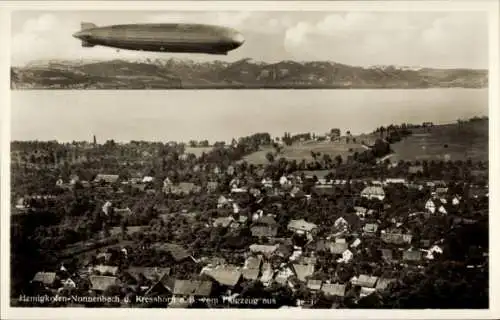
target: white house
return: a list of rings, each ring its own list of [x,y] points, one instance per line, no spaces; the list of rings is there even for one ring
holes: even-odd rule
[[[430,199],[426,202],[425,207],[425,209],[432,213],[435,213],[436,209],[436,206],[433,200],[431,199]]]
[[[233,202],[232,205],[233,209],[233,213],[237,214],[238,212],[239,214],[240,209],[238,204]]]
[[[378,186],[369,186],[365,188],[364,188],[361,193],[361,196],[370,199],[377,199],[382,201],[385,197],[385,193],[382,187]]]
[[[430,249],[426,251],[426,259],[432,260],[433,258],[434,260],[434,256],[436,253],[441,254],[443,253],[443,249],[440,247],[436,245],[430,248]]]
[[[286,176],[282,176],[279,181],[280,185],[287,185],[291,183],[287,177]]]
[[[113,204],[109,201],[106,201],[102,208],[102,212],[106,215],[110,214],[109,213],[110,208],[111,210],[112,205]]]
[[[59,186],[60,187],[64,185],[64,182],[61,178],[56,181],[56,186]]]
[[[445,207],[441,205],[438,210],[439,212],[443,214],[447,214],[447,210],[444,208]]]
[[[352,260],[353,256],[353,253],[348,249],[342,253],[342,258],[338,259],[337,262],[342,262],[347,263]]]
[[[273,187],[273,183],[272,179],[271,179],[267,177],[265,178],[263,178],[261,182],[262,185],[267,188],[271,188]]]
[[[154,181],[154,178],[150,176],[145,176],[144,178],[143,176],[142,183],[149,183]]]
[[[402,178],[389,178],[385,179],[385,184],[406,184],[406,179]]]
[[[354,248],[358,247],[361,243],[361,240],[358,238],[354,240],[354,242],[349,246],[353,248]]]
[[[334,227],[337,229],[345,229],[349,227],[349,225],[347,221],[342,217],[339,217],[334,223]]]

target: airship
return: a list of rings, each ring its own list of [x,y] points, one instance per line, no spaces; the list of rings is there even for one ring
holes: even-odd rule
[[[149,24],[130,24],[114,25],[99,27],[93,23],[87,22],[81,22],[81,30],[73,34],[73,37],[82,40],[82,47],[104,46],[119,49],[159,52],[186,53],[200,53],[222,55],[227,55],[229,51],[233,50],[241,46],[244,42],[244,38],[241,33],[231,28],[220,26],[201,24],[181,24],[177,23]]]

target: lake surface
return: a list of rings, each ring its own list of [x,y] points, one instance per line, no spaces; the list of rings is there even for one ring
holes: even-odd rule
[[[282,136],[285,131],[293,133],[304,132],[324,133],[335,127],[357,133],[369,132],[379,126],[394,123],[419,123],[430,121],[436,124],[454,122],[458,119],[488,115],[488,89],[457,89],[377,90],[218,90],[126,91],[122,90],[106,91],[56,91],[52,90],[30,91],[11,91],[11,140],[57,140],[61,141],[84,140],[90,141],[95,133],[99,142],[111,139],[118,141],[140,140],[163,141],[182,141],[207,139],[212,142],[218,140],[226,140],[258,132],[268,132],[274,136]]]

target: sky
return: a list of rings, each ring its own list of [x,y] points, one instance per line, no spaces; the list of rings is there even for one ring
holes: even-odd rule
[[[16,11],[12,15],[11,59],[13,65],[20,66],[32,61],[50,59],[95,59],[106,60],[110,59],[185,58],[200,61],[220,60],[231,61],[247,58],[270,63],[285,60],[305,61],[322,60],[360,66],[389,65],[448,68],[488,68],[488,16],[482,12],[370,12],[253,11],[232,12],[196,11],[42,11]],[[235,28],[244,35],[246,42],[227,56],[215,56],[199,54],[149,53],[113,49],[102,47],[84,48],[71,34],[79,30],[82,21],[95,23],[99,26],[124,23],[166,23],[170,22],[215,24]]]

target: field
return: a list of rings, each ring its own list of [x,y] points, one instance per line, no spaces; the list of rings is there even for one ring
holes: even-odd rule
[[[414,130],[413,135],[391,146],[394,152],[390,159],[393,162],[401,160],[410,161],[421,160],[461,160],[465,161],[468,159],[475,161],[488,161],[488,120],[480,120],[478,121],[470,122],[459,125],[458,123],[445,125],[434,126],[428,130],[421,128]]]
[[[244,158],[248,163],[257,165],[269,163],[265,156],[269,152],[273,153],[276,160],[282,157],[291,160],[295,160],[299,162],[303,159],[307,161],[312,161],[313,159],[311,151],[322,154],[317,158],[321,161],[324,154],[328,154],[333,160],[338,154],[342,157],[344,161],[348,158],[346,157],[355,153],[356,151],[360,153],[367,149],[360,143],[327,142],[306,142],[304,143],[299,143],[288,146],[284,146],[280,154],[276,155],[274,148],[270,147],[264,147],[260,150],[249,155]]]
[[[384,157],[395,163],[400,160],[410,161],[421,160],[461,160],[465,161],[469,158],[474,161],[488,161],[488,120],[479,120],[460,124],[437,125],[431,128],[422,128],[414,129],[412,135],[390,146],[394,153]],[[339,155],[345,160],[356,151],[360,153],[367,149],[360,142],[365,141],[368,145],[372,145],[375,137],[370,135],[355,136],[357,143],[347,143],[339,141],[331,142],[317,142],[313,141],[294,144],[290,146],[285,146],[278,156],[273,147],[264,147],[260,150],[245,157],[246,162],[258,165],[269,163],[265,156],[269,152],[273,153],[276,160],[281,157],[291,160],[295,160],[299,162],[303,159],[307,161],[313,161],[311,152],[320,153],[319,160],[326,154],[333,158]]]

